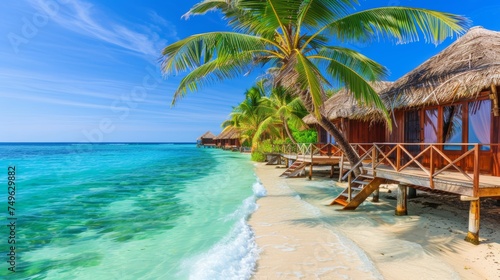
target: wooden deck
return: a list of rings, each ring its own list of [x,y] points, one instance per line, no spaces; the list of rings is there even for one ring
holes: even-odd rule
[[[299,159],[309,164],[318,165],[335,165],[339,164],[341,160],[341,156],[334,156],[328,157],[330,156],[313,155],[312,157],[308,155],[304,156],[300,155],[287,154],[283,154],[282,157],[283,157],[290,160],[295,160]]]
[[[338,165],[340,170],[339,180],[347,180],[347,188],[331,203],[344,205],[344,209],[354,209],[359,205],[373,192],[378,200],[378,186],[381,181],[398,183],[397,205],[394,215],[407,215],[407,195],[408,187],[413,187],[425,191],[450,193],[460,195],[461,200],[470,201],[469,220],[469,229],[465,240],[474,244],[479,244],[480,201],[484,197],[495,197],[500,199],[500,177],[481,174],[480,159],[480,153],[482,146],[499,146],[499,144],[476,144],[464,143],[452,145],[462,146],[465,152],[455,158],[450,158],[443,150],[443,143],[367,143],[365,144],[352,144],[354,149],[359,155],[360,161],[353,164],[344,161],[344,157],[340,149],[329,144],[325,145],[313,145],[313,144],[298,146],[295,153],[281,153],[282,157],[294,161],[301,161],[309,164],[310,168],[309,176],[312,176],[312,165],[332,165],[332,175],[334,165]],[[360,182],[359,178],[368,176],[373,179],[368,182]],[[468,161],[472,166],[464,168],[463,161]],[[365,186],[371,186],[371,188],[364,191]],[[363,172],[357,172],[358,168]],[[355,190],[361,190],[354,194]],[[356,178],[352,177],[356,173]]]
[[[419,186],[432,190],[436,190],[468,196],[474,197],[474,189],[473,182],[468,181],[466,177],[459,172],[443,172],[438,176],[434,178],[434,185],[432,186],[428,175],[423,171],[418,168],[413,168],[409,167],[402,171],[396,171],[387,165],[379,165],[376,169],[376,177],[382,178],[407,184]],[[500,196],[500,177],[485,175],[479,175],[479,188],[477,196],[480,197],[495,197]],[[370,167],[367,165],[368,174],[373,175]],[[468,174],[471,176],[474,174]]]

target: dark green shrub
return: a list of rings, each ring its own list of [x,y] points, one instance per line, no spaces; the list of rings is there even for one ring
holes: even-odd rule
[[[251,157],[252,161],[260,162],[264,162],[266,159],[266,158],[265,154],[259,151],[254,151],[253,153],[252,151]]]

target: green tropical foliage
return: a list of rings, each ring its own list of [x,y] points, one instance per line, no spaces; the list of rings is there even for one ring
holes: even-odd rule
[[[270,94],[262,99],[261,108],[261,113],[267,116],[261,124],[255,135],[256,142],[264,132],[276,130],[280,132],[280,139],[284,139],[285,137],[282,132],[284,131],[286,135],[293,143],[298,143],[290,130],[297,130],[308,126],[302,120],[308,113],[304,106],[299,98],[295,96],[289,91],[282,87],[276,87],[272,89]]]
[[[240,132],[240,141],[243,145],[252,146],[253,150],[259,146],[263,140],[271,138],[276,141],[290,139],[289,141],[295,143],[295,140],[292,131],[296,132],[306,127],[306,125],[302,120],[307,114],[302,102],[296,97],[282,88],[269,88],[270,92],[266,92],[266,88],[262,80],[250,89],[245,92],[245,99],[238,106],[234,107],[229,119],[223,123],[224,129],[235,128]]]
[[[261,105],[263,101],[262,100],[265,94],[262,88],[257,86],[254,86],[245,92],[245,99],[238,106],[234,107],[229,120],[225,121],[222,125],[226,130],[232,127],[236,128],[240,133],[240,141],[243,145],[255,147],[253,140],[262,122],[266,119],[266,115],[262,111]]]
[[[382,7],[358,11],[356,7],[360,4],[356,0],[206,0],[194,6],[185,16],[204,14],[209,11],[216,10],[222,12],[234,32],[211,32],[189,36],[164,48],[162,66],[164,73],[168,75],[186,71],[190,72],[182,79],[174,95],[173,103],[190,91],[196,91],[202,87],[219,81],[244,75],[259,65],[266,68],[275,85],[284,87],[300,99],[307,110],[317,118],[319,124],[329,132],[344,151],[351,162],[357,162],[358,158],[339,129],[325,117],[322,107],[327,91],[332,88],[345,87],[362,103],[372,104],[385,110],[383,103],[368,82],[380,80],[387,75],[387,71],[383,66],[353,49],[347,48],[345,43],[356,43],[382,39],[392,39],[399,43],[416,42],[421,35],[429,42],[438,43],[446,38],[464,30],[468,22],[465,18],[452,14],[416,8],[400,7]]]
[[[298,143],[316,143],[318,142],[317,137],[317,131],[313,129],[307,129],[309,130],[298,131],[294,131],[291,133],[295,136],[294,137]]]

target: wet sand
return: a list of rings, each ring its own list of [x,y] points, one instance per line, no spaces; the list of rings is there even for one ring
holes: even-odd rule
[[[457,279],[500,279],[500,207],[488,202],[482,203],[480,238],[481,243],[478,247],[464,241],[467,230],[468,218],[468,203],[459,201],[458,197],[429,194],[419,192],[418,197],[409,200],[409,216],[394,216],[396,186],[388,185],[381,188],[379,204],[367,200],[355,211],[338,211],[339,206],[326,206],[342,189],[338,187],[328,178],[315,176],[312,181],[305,178],[286,179],[278,177],[284,170],[276,167],[256,164],[256,173],[267,191],[267,196],[258,200],[259,209],[250,217],[249,222],[255,233],[257,243],[261,250],[254,279]]]

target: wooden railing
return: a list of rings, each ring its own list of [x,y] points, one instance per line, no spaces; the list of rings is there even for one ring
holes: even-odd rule
[[[369,167],[375,177],[378,167],[384,165],[384,170],[392,170],[398,172],[403,172],[410,169],[420,171],[422,171],[429,180],[430,188],[434,189],[435,183],[435,179],[446,171],[458,173],[462,175],[464,180],[470,182],[473,187],[473,196],[478,196],[480,173],[480,153],[483,147],[487,147],[487,150],[499,145],[493,144],[461,143],[457,144],[447,143],[371,143],[369,144],[352,144],[359,155],[360,161],[353,165],[350,170],[341,178],[344,180],[350,177],[356,167],[363,168],[362,163],[371,163]],[[452,158],[444,152],[444,146],[451,147],[458,147],[456,158]],[[472,173],[467,173],[466,170],[472,170]]]
[[[272,151],[274,152],[291,155],[303,156],[307,156],[318,155],[331,157],[336,156],[342,156],[342,152],[338,146],[334,144],[310,143],[300,143],[296,144],[281,144],[272,146]]]
[[[350,170],[339,179],[345,180],[352,175],[358,167],[364,173],[366,168],[370,168],[371,173],[375,176],[378,170],[383,166],[385,170],[391,170],[396,172],[415,171],[420,172],[429,179],[430,188],[434,190],[435,184],[435,179],[444,176],[444,172],[454,172],[454,174],[462,174],[460,179],[472,183],[473,189],[473,195],[477,196],[479,190],[480,168],[480,154],[486,152],[493,152],[500,149],[500,144],[456,143],[353,143],[351,145],[361,160],[354,164],[350,164]],[[345,156],[341,149],[336,144],[325,144],[315,143],[313,144],[285,144],[273,146],[273,152],[291,155],[295,155],[296,159],[310,157],[311,159],[315,156],[342,157],[340,163],[342,167]],[[445,151],[445,145],[447,148],[456,147],[455,151]]]

